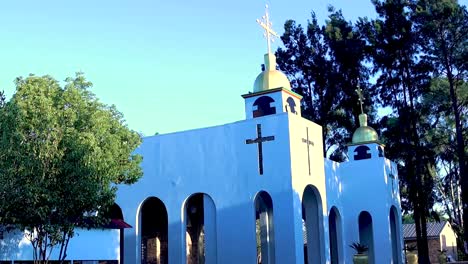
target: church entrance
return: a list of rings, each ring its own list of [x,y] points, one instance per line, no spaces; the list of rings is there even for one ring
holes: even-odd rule
[[[256,231],[257,257],[257,263],[266,264],[274,264],[275,262],[274,255],[275,257],[274,248],[274,238],[273,215],[273,207],[272,200],[269,194],[264,191],[260,191],[257,195],[255,199],[255,215],[256,223],[255,221]]]
[[[216,243],[217,245],[216,236],[216,211],[214,203],[210,197],[205,194],[199,193],[191,196],[187,201],[185,206],[186,232],[186,251],[187,264],[192,264],[217,263]]]
[[[323,227],[322,202],[320,194],[316,188],[310,185],[305,188],[302,200],[302,216],[304,223],[306,238],[304,242],[304,263],[308,264],[319,263],[324,263],[324,257],[322,253],[324,250],[324,240],[323,236],[324,232]]]
[[[155,197],[150,197],[144,201],[141,210],[141,264],[168,264],[168,221],[167,212],[164,203],[159,199]]]

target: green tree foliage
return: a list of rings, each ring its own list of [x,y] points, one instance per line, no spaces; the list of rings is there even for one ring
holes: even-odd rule
[[[34,248],[34,258],[46,264],[52,248],[59,247],[61,260],[65,259],[69,239],[73,237],[75,226],[90,227],[104,224],[107,220],[104,213],[114,201],[117,184],[133,184],[143,175],[140,167],[141,157],[132,153],[140,143],[140,136],[125,125],[122,114],[113,106],[107,106],[100,102],[90,90],[92,84],[80,73],[73,78],[66,79],[64,86],[50,76],[21,78],[16,79],[16,93],[0,109],[0,197],[0,223],[9,225],[27,232]]]
[[[387,152],[390,159],[397,161],[399,165],[399,174],[404,182],[407,190],[408,200],[413,210],[417,237],[418,254],[421,263],[429,263],[429,258],[427,241],[426,220],[434,201],[433,184],[434,172],[434,153],[422,138],[428,129],[424,115],[420,110],[420,98],[428,89],[431,77],[432,65],[421,59],[421,38],[415,30],[414,23],[411,19],[410,6],[409,1],[393,0],[387,0],[383,1],[373,0],[379,18],[365,24],[361,27],[371,47],[370,57],[372,61],[374,70],[378,77],[375,87],[381,104],[392,108],[394,113],[382,119],[382,125],[386,128],[383,134],[387,144],[393,146]]]
[[[303,96],[302,107],[302,116],[323,126],[324,156],[333,148],[339,146],[330,156],[335,160],[344,160],[344,147],[350,139],[350,134],[358,125],[357,117],[360,112],[357,103],[357,97],[355,90],[359,85],[364,89],[364,93],[368,96],[367,83],[369,71],[364,63],[366,46],[365,41],[357,30],[356,26],[344,19],[342,12],[329,7],[330,14],[325,26],[319,26],[315,13],[312,13],[312,18],[305,29],[291,20],[285,22],[285,31],[281,38],[286,48],[279,48],[276,53],[280,69],[287,74],[291,82],[292,89]],[[366,100],[366,111],[373,113],[372,105]],[[370,96],[365,97],[370,101]]]
[[[4,91],[1,91],[0,94],[0,107],[3,107],[6,101],[6,97],[5,96]]]
[[[463,204],[467,204],[463,208],[463,221],[468,227],[468,166],[466,158],[466,137],[468,126],[462,114],[466,114],[467,101],[463,94],[466,93],[466,83],[468,79],[468,12],[466,7],[459,5],[456,0],[417,0],[413,5],[414,15],[413,15],[417,28],[423,37],[423,49],[426,59],[434,65],[436,77],[445,77],[447,81],[449,94],[447,98],[450,98],[451,113],[455,131],[455,140],[450,142],[455,143],[456,149],[454,160],[458,161],[454,171],[459,175],[461,186]],[[468,232],[465,232],[465,241],[468,241]]]
[[[425,94],[422,99],[422,111],[428,114],[426,116],[431,128],[424,136],[424,140],[430,143],[436,158],[436,189],[438,196],[438,200],[444,207],[445,213],[458,235],[459,240],[463,238],[462,218],[463,212],[461,193],[461,180],[458,166],[459,162],[457,149],[458,145],[456,141],[456,126],[451,104],[449,82],[446,78],[434,78],[431,83],[430,91]],[[459,91],[457,94],[459,100],[466,102],[468,99],[468,83],[460,83]],[[460,106],[461,113],[460,117],[463,124],[468,124],[468,109],[466,104]],[[467,136],[465,128],[464,133],[464,139]],[[465,152],[468,151],[465,144]]]
[[[284,48],[279,48],[277,52],[279,66],[290,78],[293,90],[304,96],[302,108],[303,116],[323,126],[324,153],[329,153],[331,147],[349,142],[350,133],[356,128],[359,111],[354,90],[358,86],[364,88],[366,112],[373,114],[376,106],[391,108],[392,112],[381,119],[377,127],[387,148],[387,156],[398,163],[402,186],[402,206],[405,211],[413,214],[418,237],[418,246],[421,263],[428,263],[426,219],[434,215],[433,204],[437,202],[445,205],[450,221],[461,222],[461,214],[468,218],[468,213],[462,214],[459,209],[461,204],[457,184],[468,190],[468,177],[462,177],[466,174],[466,106],[468,43],[468,23],[466,7],[462,7],[454,0],[372,0],[378,15],[376,19],[359,18],[356,23],[348,22],[340,12],[331,7],[329,16],[324,26],[320,26],[314,13],[306,28],[290,20],[285,22],[285,32],[282,37]],[[338,149],[331,156],[341,161],[343,149]]]

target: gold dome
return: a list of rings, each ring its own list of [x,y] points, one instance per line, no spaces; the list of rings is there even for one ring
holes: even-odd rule
[[[365,114],[361,114],[359,115],[360,127],[359,126],[353,134],[352,139],[352,144],[364,143],[373,142],[378,142],[379,140],[377,132],[371,127],[367,125],[367,115]]]
[[[265,70],[258,75],[254,83],[254,87],[253,92],[258,92],[267,90],[272,89],[279,88],[292,89],[289,81],[285,74],[280,71],[276,69],[276,58],[273,54],[269,53],[265,55]]]

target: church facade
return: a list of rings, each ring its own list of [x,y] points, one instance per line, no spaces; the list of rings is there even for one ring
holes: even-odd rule
[[[277,70],[274,54],[265,54],[265,69],[255,81],[253,92],[244,95],[246,120],[219,126],[144,138],[137,152],[143,156],[144,177],[136,185],[119,187],[117,202],[123,211],[124,220],[135,228],[124,230],[124,263],[352,263],[353,249],[348,246],[356,241],[369,247],[369,263],[403,263],[400,205],[396,165],[384,157],[384,145],[379,143],[377,133],[368,126],[365,113],[360,116],[361,125],[354,134],[353,141],[348,147],[349,162],[337,163],[323,158],[322,133],[320,126],[301,117],[300,110],[300,96],[291,91],[289,82],[284,74]]]
[[[120,229],[81,231],[82,235],[72,239],[69,249],[71,258],[97,261],[75,263],[98,263],[97,260],[118,260],[122,263],[162,264],[169,263],[260,263],[264,264],[321,263],[351,263],[355,253],[349,245],[356,242],[368,246],[369,264],[403,264],[401,210],[396,165],[385,157],[384,146],[379,142],[377,132],[367,125],[367,115],[360,114],[360,126],[354,133],[348,148],[348,161],[339,163],[323,158],[322,127],[301,117],[301,96],[292,91],[287,77],[276,69],[276,57],[269,52],[265,55],[265,67],[255,81],[253,91],[243,95],[245,102],[245,120],[223,125],[144,138],[136,152],[143,156],[143,176],[136,184],[119,186],[114,217]],[[9,244],[9,255],[0,253],[0,260],[29,260],[33,254],[25,248],[26,242]],[[268,37],[272,34],[268,21],[260,22]],[[0,248],[8,244],[0,239]]]

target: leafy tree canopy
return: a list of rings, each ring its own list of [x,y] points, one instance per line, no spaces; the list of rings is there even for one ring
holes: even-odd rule
[[[143,175],[139,165],[142,157],[132,154],[141,141],[140,135],[126,127],[122,114],[113,106],[108,106],[100,102],[90,90],[92,83],[86,80],[83,74],[77,73],[74,78],[67,78],[63,86],[56,80],[49,76],[38,77],[31,75],[26,78],[16,78],[16,93],[0,109],[0,189],[0,222],[32,233],[29,237],[35,250],[35,259],[47,260],[47,249],[55,245],[61,245],[61,259],[66,257],[66,246],[76,226],[87,226],[104,223],[105,219],[104,213],[114,201],[117,184],[133,184]]]

